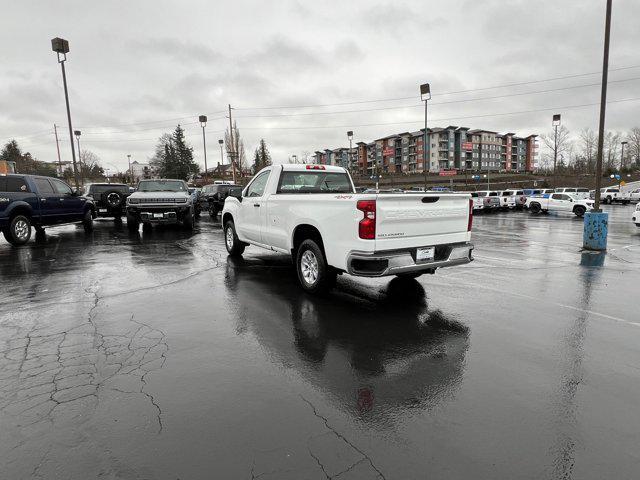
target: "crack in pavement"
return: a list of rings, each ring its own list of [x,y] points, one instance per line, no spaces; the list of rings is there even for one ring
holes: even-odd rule
[[[339,439],[345,443],[358,453],[362,458],[348,467],[348,468],[332,476],[329,475],[318,457],[312,453],[310,446],[308,444],[307,446],[309,453],[319,465],[325,475],[329,479],[333,479],[345,473],[364,461],[367,461],[370,466],[382,479],[386,478],[382,472],[377,468],[369,456],[329,424],[328,419],[320,414],[318,412],[315,406],[307,399],[302,395],[300,395],[303,401],[307,403],[311,408],[315,416],[323,421],[325,427]]]

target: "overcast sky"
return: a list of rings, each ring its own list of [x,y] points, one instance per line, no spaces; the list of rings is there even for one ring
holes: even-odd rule
[[[70,41],[67,69],[74,128],[82,130],[81,146],[98,154],[105,168],[126,168],[126,154],[140,161],[148,161],[158,137],[182,123],[198,161],[202,163],[202,138],[196,115],[207,113],[208,155],[210,166],[221,160],[217,142],[228,123],[225,110],[230,102],[249,156],[264,137],[276,162],[319,149],[347,146],[346,130],[354,130],[354,141],[368,141],[393,133],[419,129],[424,119],[418,92],[420,82],[430,82],[433,94],[429,112],[429,126],[459,125],[525,135],[549,131],[553,112],[563,114],[563,124],[575,132],[584,127],[597,128],[598,107],[567,108],[599,102],[599,73],[494,89],[485,88],[601,71],[605,0],[506,1],[502,0],[405,2],[285,1],[107,1],[5,2],[0,24],[0,142],[13,138],[40,160],[57,160],[52,125],[58,124],[63,160],[71,157],[60,69],[49,41],[58,35]],[[612,25],[609,100],[635,100],[608,104],[607,128],[623,131],[640,124],[640,1],[615,0]]]

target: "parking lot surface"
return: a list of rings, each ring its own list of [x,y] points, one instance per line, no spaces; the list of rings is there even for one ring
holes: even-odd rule
[[[288,257],[250,247],[241,261],[227,258],[219,224],[203,217],[193,234],[173,227],[135,234],[109,221],[98,221],[91,237],[74,226],[49,229],[46,241],[16,248],[0,242],[0,479],[90,479],[316,479],[519,478],[632,479],[640,472],[640,316],[637,303],[640,280],[640,230],[630,223],[631,207],[610,206],[609,249],[605,256],[582,252],[582,221],[572,215],[540,215],[518,212],[478,215],[474,220],[475,262],[410,281],[339,277],[336,290],[324,298],[301,293]]]

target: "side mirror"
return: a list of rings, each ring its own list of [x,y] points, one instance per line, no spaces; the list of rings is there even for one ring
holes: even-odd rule
[[[228,196],[236,198],[240,202],[242,202],[242,192],[243,188],[241,187],[231,187],[228,192]]]

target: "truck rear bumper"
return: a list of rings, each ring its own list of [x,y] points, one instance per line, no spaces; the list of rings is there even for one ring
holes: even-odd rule
[[[465,264],[473,261],[472,252],[475,246],[468,242],[452,244],[436,245],[434,260],[416,262],[416,248],[398,250],[374,252],[366,252],[354,251],[350,252],[347,261],[347,269],[348,273],[355,276],[378,277],[416,272],[432,272],[439,268]]]

